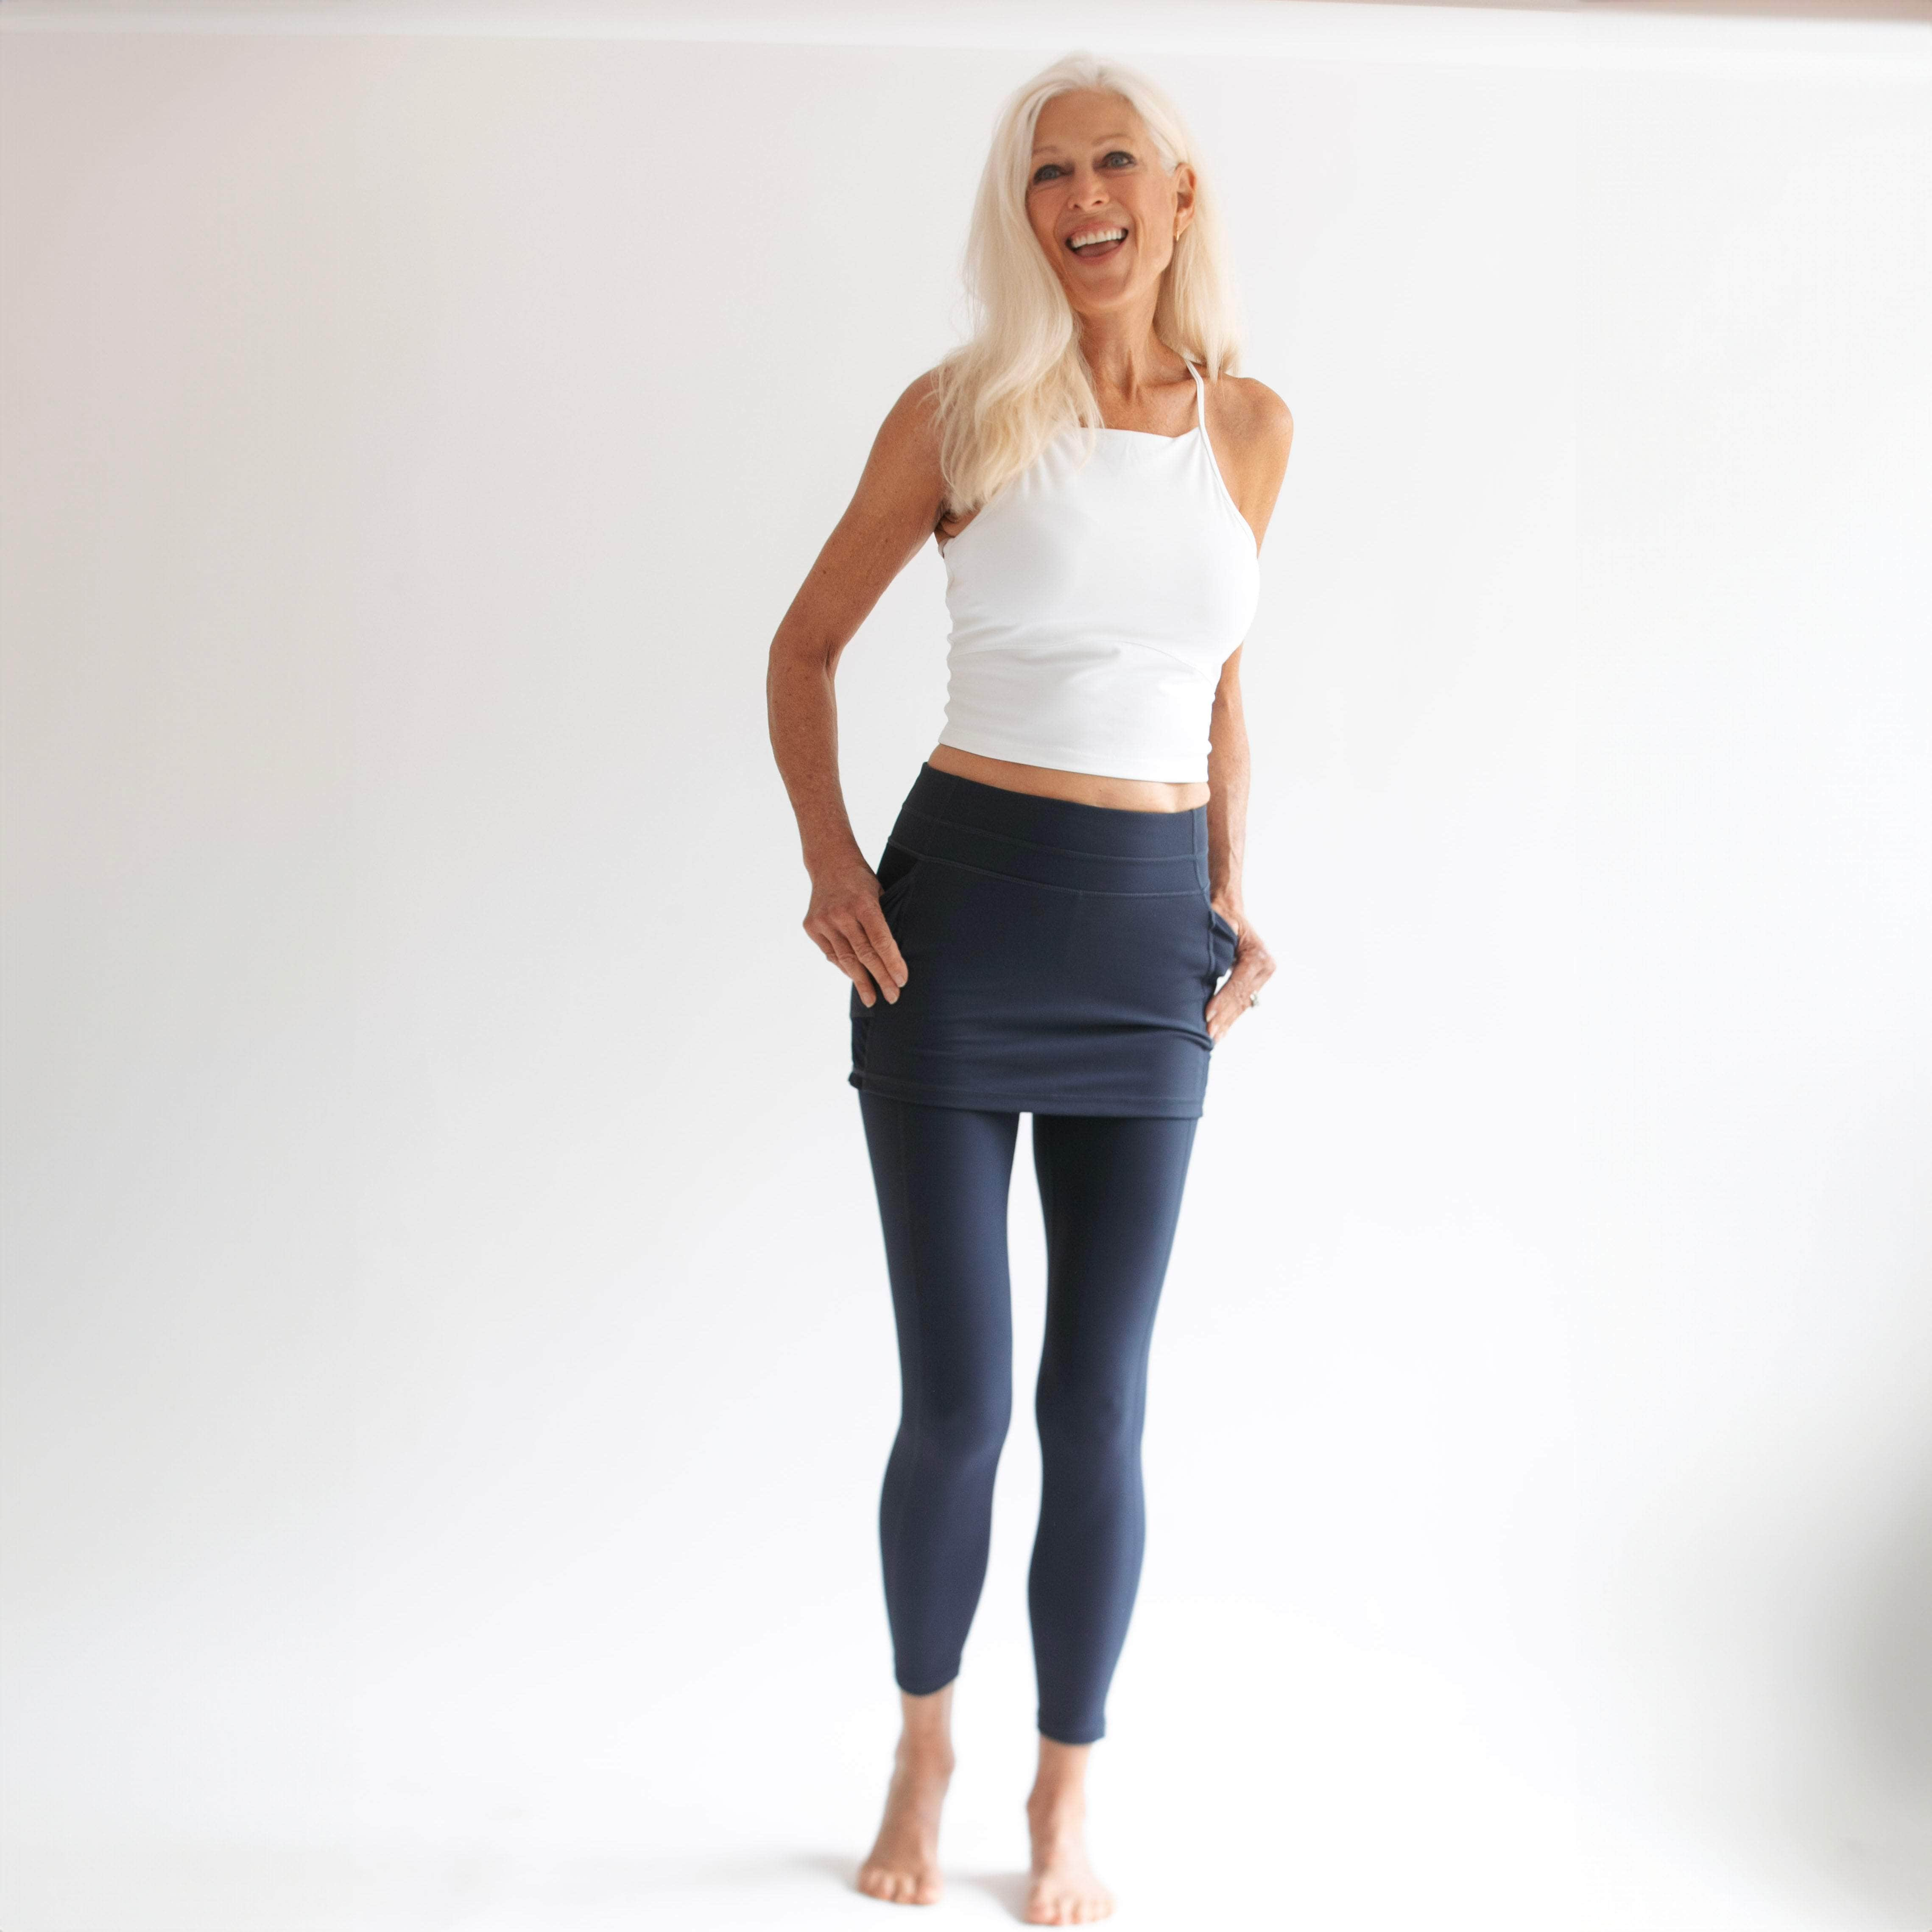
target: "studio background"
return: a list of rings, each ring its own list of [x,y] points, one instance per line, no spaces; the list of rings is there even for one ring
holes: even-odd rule
[[[1250,334],[1244,364],[1288,402],[1294,451],[1244,658],[1254,764],[1246,897],[1281,964],[1262,1004],[1218,1051],[1156,1331],[1147,1444],[1150,1541],[1136,1618],[1096,1756],[1096,1853],[1124,1927],[1318,1925],[1352,1932],[1922,1932],[1932,1922],[1932,60],[1924,25],[1283,4],[1135,9],[10,9],[0,21],[6,646],[7,1860],[0,1915],[12,1932],[779,1927],[884,1922],[844,1888],[875,1819],[896,1726],[874,1519],[897,1366],[856,1098],[846,1084],[845,986],[802,937],[806,883],[764,714],[765,652],[899,390],[957,338],[956,262],[993,112],[1010,88],[1074,46],[1146,66],[1178,96],[1226,197]],[[949,1917],[1010,1922],[1033,1712],[1022,1586],[1038,1475],[1029,1415],[1042,1298],[1036,1202],[1016,1163],[1016,1418],[959,1702]],[[889,591],[838,680],[845,784],[862,844],[875,856],[941,722],[943,568],[929,549]]]

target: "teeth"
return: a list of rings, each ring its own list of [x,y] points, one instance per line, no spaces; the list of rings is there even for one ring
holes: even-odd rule
[[[1076,250],[1107,242],[1125,239],[1126,230],[1121,227],[1082,234],[1070,240],[1070,245]]]

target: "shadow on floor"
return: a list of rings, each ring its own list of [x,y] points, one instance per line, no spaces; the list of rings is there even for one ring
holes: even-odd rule
[[[947,1874],[948,1888],[970,1888],[988,1894],[1016,1921],[1023,1922],[1030,1874],[1022,1870]],[[856,1892],[855,1880],[860,1861],[849,1856],[806,1852],[773,1862],[773,1876],[783,1870],[814,1873],[833,1880],[845,1888]],[[744,1862],[735,1862],[728,1868],[733,1876],[746,1876],[748,1868]],[[727,1868],[721,1861],[721,1871]]]
[[[978,1873],[962,1875],[955,1882],[976,1888],[989,1894],[1017,1921],[1022,1921],[1030,1876],[1025,1871]]]

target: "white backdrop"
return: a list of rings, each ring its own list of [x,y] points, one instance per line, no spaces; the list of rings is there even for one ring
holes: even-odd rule
[[[386,1932],[872,1924],[884,1910],[844,1888],[868,1840],[896,1718],[873,1539],[897,1400],[881,1249],[856,1117],[843,984],[799,932],[806,883],[763,715],[764,654],[892,398],[953,340],[966,206],[1006,89],[1056,52],[1089,44],[1142,59],[1180,98],[1219,170],[1252,328],[1246,366],[1294,410],[1295,448],[1245,658],[1255,764],[1250,912],[1283,963],[1267,1000],[1220,1054],[1158,1330],[1148,1441],[1150,1535],[1136,1623],[1096,1759],[1096,1849],[1126,1927],[1211,1923],[1449,1932],[1921,1932],[1932,1919],[1932,65],[1916,27],[1322,6],[796,11],[416,24],[447,31],[44,32],[10,8],[1,73],[7,644],[8,1932]],[[986,1594],[960,1691],[946,1913],[1010,1922],[1032,1710],[1023,1579],[1037,1471],[1023,1356]],[[887,593],[840,680],[848,793],[873,854],[938,731],[944,656],[940,566],[929,553]],[[1019,1333],[1037,1336],[1037,1208],[1022,1156],[1013,1224]]]

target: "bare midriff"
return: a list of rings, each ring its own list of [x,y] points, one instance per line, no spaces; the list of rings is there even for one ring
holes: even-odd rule
[[[990,758],[941,744],[929,754],[926,762],[934,769],[999,788],[1112,809],[1160,812],[1187,811],[1208,803],[1210,790],[1205,782],[1144,781],[1073,772]]]

